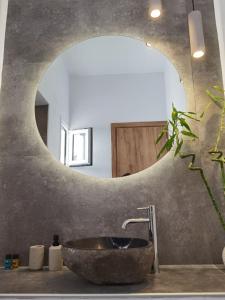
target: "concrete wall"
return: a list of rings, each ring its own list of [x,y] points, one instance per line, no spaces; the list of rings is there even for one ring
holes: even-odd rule
[[[111,123],[122,122],[157,121],[161,121],[166,120],[167,116],[166,111],[166,100],[164,74],[160,73],[153,73],[151,74],[129,74],[97,76],[92,76],[72,77],[70,81],[70,129],[79,128],[93,127],[93,165],[85,167],[76,167],[74,169],[85,174],[105,178],[112,177],[111,154]]]
[[[61,122],[68,127],[69,125],[69,76],[64,64],[61,58],[58,58],[49,68],[45,74],[40,82],[38,89],[43,96],[49,104],[48,119],[48,125],[47,144],[49,151],[53,154],[55,158],[59,160],[60,158]]]
[[[0,87],[1,89],[2,75],[3,62],[4,52],[5,38],[6,22],[7,16],[8,4],[8,0],[1,0],[0,3]]]
[[[216,22],[218,35],[220,52],[220,56],[222,68],[223,78],[223,83],[225,83],[225,21],[224,17],[225,13],[225,2],[222,0],[214,0],[215,13],[216,17]]]
[[[188,109],[201,111],[208,101],[204,91],[209,85],[222,83],[218,42],[212,0],[196,0],[196,7],[202,11],[207,51],[205,58],[194,61],[191,57],[187,21],[187,14],[191,8],[191,3],[185,0],[178,0],[163,1],[163,11],[162,18],[158,20],[150,20],[148,16],[149,0],[120,0],[116,1],[106,0],[53,0],[10,0],[7,23],[5,56],[1,97],[0,124],[0,153],[0,251],[1,262],[4,255],[9,252],[20,253],[23,263],[27,262],[29,245],[42,243],[49,246],[53,234],[58,233],[63,240],[82,237],[102,235],[131,236],[147,237],[146,225],[131,225],[125,233],[120,227],[124,219],[142,215],[135,208],[151,203],[156,205],[158,225],[159,259],[162,264],[221,263],[221,251],[225,243],[225,237],[199,175],[187,170],[187,162],[175,159],[169,154],[152,167],[135,175],[119,179],[98,179],[86,176],[73,171],[56,161],[44,145],[37,131],[34,114],[34,102],[39,81],[51,62],[68,47],[83,40],[95,36],[118,34],[138,38],[144,41],[150,40],[153,45],[169,57],[183,79],[188,103]],[[215,137],[218,121],[217,108],[211,107],[202,128],[198,128],[199,142],[196,148],[202,154],[197,161],[204,164],[217,197],[223,201],[223,193],[216,176],[216,168],[205,159],[207,151]]]

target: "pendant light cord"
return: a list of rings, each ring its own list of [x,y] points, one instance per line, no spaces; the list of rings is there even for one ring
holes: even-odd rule
[[[195,9],[195,4],[194,0],[192,0],[192,4],[193,12]]]

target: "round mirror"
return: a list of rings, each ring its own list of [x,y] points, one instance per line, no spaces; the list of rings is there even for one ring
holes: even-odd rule
[[[74,46],[60,55],[50,67],[40,82],[36,98],[35,111],[37,124],[41,137],[51,153],[62,163],[76,171],[98,177],[121,177],[136,173],[152,165],[157,162],[157,156],[160,146],[155,144],[157,137],[171,114],[172,102],[179,110],[185,110],[186,102],[182,81],[177,71],[168,59],[148,43],[126,37],[116,36],[104,36],[90,39]]]

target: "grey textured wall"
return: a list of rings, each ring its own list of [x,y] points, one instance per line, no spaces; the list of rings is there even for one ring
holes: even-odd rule
[[[196,7],[202,9],[204,24],[207,52],[203,59],[193,62],[190,55],[187,19],[190,1],[180,0],[165,0],[163,15],[159,20],[149,20],[147,12],[148,8],[147,0],[21,0],[10,0],[7,26],[0,117],[0,243],[0,258],[7,252],[17,252],[22,255],[23,263],[27,262],[28,249],[31,244],[43,243],[48,245],[54,232],[59,234],[65,240],[81,237],[112,234],[116,235],[147,236],[145,225],[131,225],[126,233],[122,231],[121,224],[126,218],[141,215],[135,208],[148,203],[155,203],[157,208],[160,262],[162,264],[220,263],[221,251],[224,245],[225,237],[202,183],[197,174],[190,173],[186,167],[186,162],[174,159],[170,154],[152,167],[136,175],[120,179],[96,179],[78,174],[63,166],[53,158],[44,145],[37,130],[34,114],[34,102],[38,82],[49,64],[66,48],[73,44],[94,36],[118,34],[151,41],[152,45],[162,51],[174,63],[183,79],[188,99],[189,110],[201,110],[208,101],[204,90],[212,84],[221,82],[221,75],[218,45],[212,0],[196,0]],[[217,195],[222,195],[214,175],[215,171],[205,159],[203,146],[209,146],[215,136],[215,127],[217,123],[217,111],[212,109],[209,114],[204,128],[199,131],[200,139],[198,149],[203,154],[201,159],[207,166]]]

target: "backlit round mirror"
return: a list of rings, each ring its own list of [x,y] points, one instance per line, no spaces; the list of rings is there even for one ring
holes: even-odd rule
[[[157,137],[171,113],[172,103],[179,109],[184,110],[186,105],[184,89],[180,76],[169,60],[157,50],[139,40],[118,36],[104,36],[90,39],[74,46],[58,57],[48,70],[40,82],[36,98],[35,110],[37,124],[41,137],[51,153],[61,162],[75,171],[98,177],[120,177],[136,173],[152,165],[157,162],[157,156],[160,146],[155,144]]]

